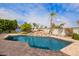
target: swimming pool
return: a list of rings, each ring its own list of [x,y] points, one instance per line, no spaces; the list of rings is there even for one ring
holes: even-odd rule
[[[21,42],[28,43],[31,48],[37,48],[49,50],[56,51],[60,51],[60,49],[61,49],[68,45],[72,43],[72,42],[62,40],[50,37],[46,37],[32,36],[26,36],[22,35],[18,35],[16,36],[9,36],[5,39],[8,40],[17,41]]]

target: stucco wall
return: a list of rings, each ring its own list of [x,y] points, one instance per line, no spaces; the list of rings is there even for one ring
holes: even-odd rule
[[[59,29],[54,29],[53,31],[52,29],[52,34],[56,35],[65,36],[66,34],[64,29],[61,30],[61,32],[59,32]],[[49,30],[51,29],[42,29],[47,33],[49,33]]]
[[[73,32],[79,34],[79,28],[75,28],[74,27]]]
[[[63,31],[59,31],[59,29],[55,29],[51,32],[55,35],[65,36],[66,34],[64,29],[61,30]]]

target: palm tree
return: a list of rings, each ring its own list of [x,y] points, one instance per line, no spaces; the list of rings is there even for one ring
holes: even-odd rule
[[[50,27],[49,34],[52,34],[52,31],[55,26],[55,25],[56,24],[52,23],[53,19],[54,16],[55,18],[56,14],[52,12],[50,15],[51,19],[50,20]]]
[[[59,32],[59,34],[62,33],[63,29],[63,27],[65,24],[66,23],[61,23],[59,26],[58,34]]]
[[[65,23],[62,23],[58,26],[61,28],[63,28],[63,27]]]

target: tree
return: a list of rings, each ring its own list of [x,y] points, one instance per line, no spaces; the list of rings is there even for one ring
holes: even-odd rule
[[[63,29],[63,27],[65,23],[61,23],[58,27],[58,32],[59,34],[62,33]]]
[[[16,20],[13,20],[8,22],[8,27],[10,33],[11,31],[16,29],[18,25]]]
[[[17,21],[15,20],[13,20],[12,23],[13,28],[11,29],[15,30],[18,26]]]
[[[49,34],[52,34],[52,30],[54,29],[55,25],[56,24],[52,23],[53,19],[54,16],[55,18],[56,14],[52,12],[50,15],[51,16],[50,23],[50,27]]]
[[[11,32],[11,31],[16,29],[17,25],[17,21],[16,20],[4,19],[0,19],[0,31],[3,32]]]
[[[33,23],[33,28],[35,28],[37,24],[35,23]]]
[[[39,24],[35,23],[33,23],[33,29],[36,29],[34,28],[38,29],[39,28]]]
[[[25,22],[25,23],[20,26],[22,27],[20,27],[22,31],[31,32],[32,28],[31,24],[29,24]]]

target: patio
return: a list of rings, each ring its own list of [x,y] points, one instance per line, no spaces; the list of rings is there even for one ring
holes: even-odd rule
[[[15,41],[1,40],[0,41],[0,55],[3,56],[66,56],[68,55],[61,52],[55,52],[48,50],[44,50],[35,48],[31,48],[27,45],[29,44],[17,42]]]
[[[62,40],[70,41],[70,42],[74,42],[59,51],[59,52],[50,51],[50,50],[43,50],[44,49],[30,48],[27,43],[20,43],[20,42],[16,42],[16,41],[8,41],[8,40],[4,40],[5,37],[9,35],[26,35],[26,34],[2,34],[2,35],[0,35],[0,55],[4,55],[4,56],[19,56],[20,54],[21,56],[27,56],[28,55],[28,56],[67,56],[67,55],[71,55],[71,56],[79,56],[79,47],[78,46],[79,46],[79,41],[78,40],[74,40],[75,39],[67,38],[67,37],[60,37],[60,36],[47,35],[51,37],[58,38]],[[31,35],[31,33],[27,35]],[[45,36],[44,34],[43,36]],[[36,33],[35,36],[36,36]],[[33,35],[33,34],[32,34]]]

